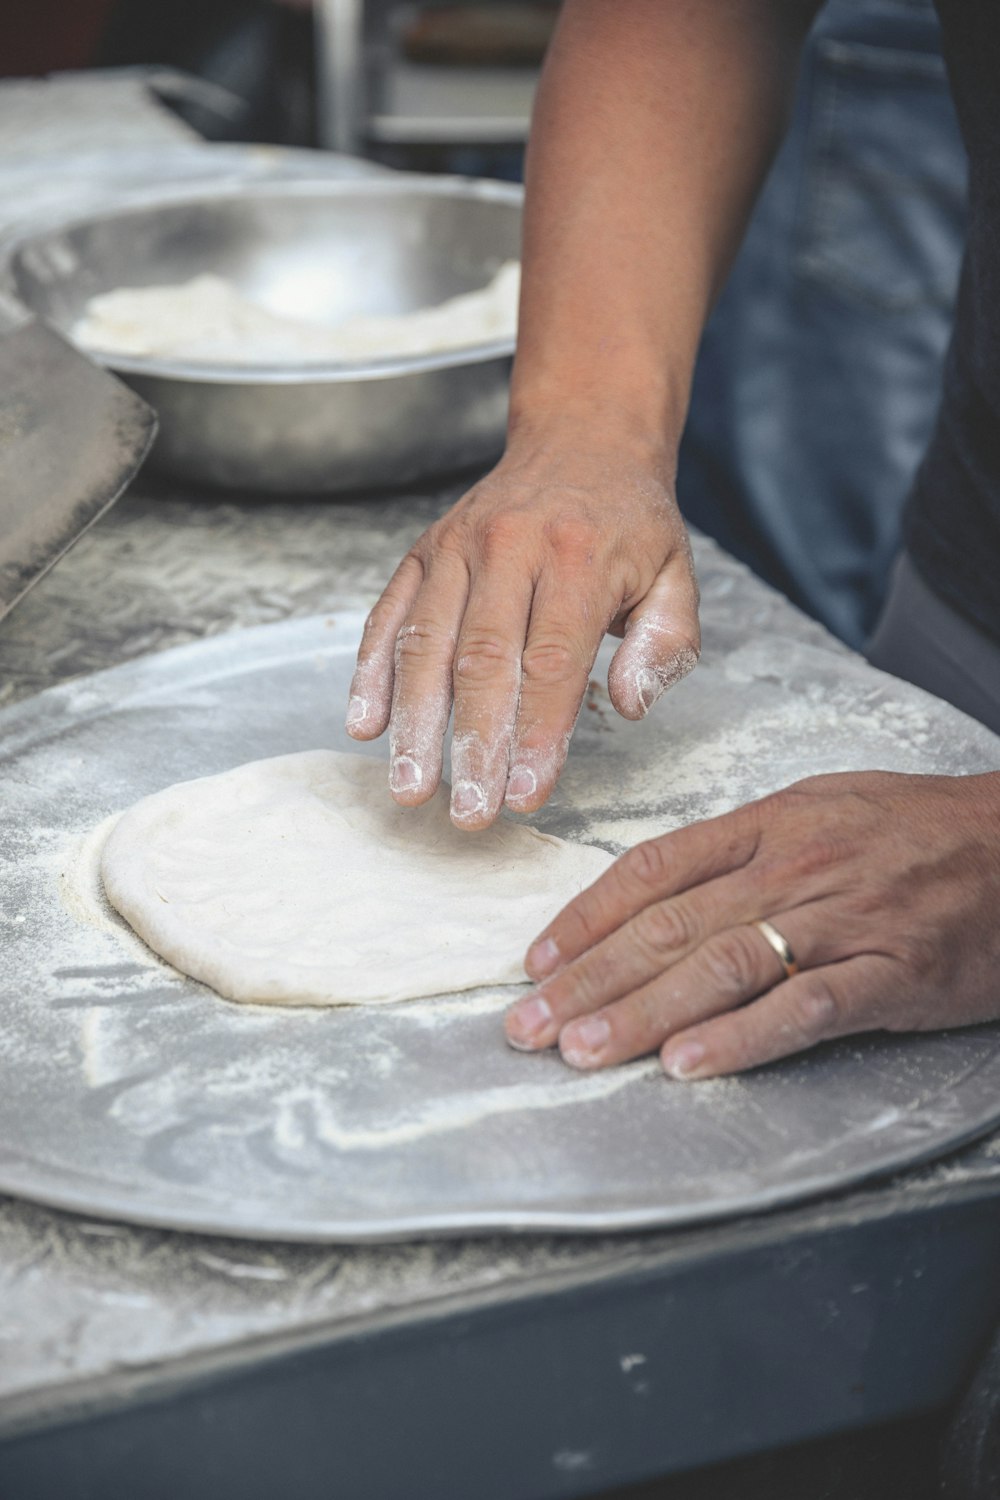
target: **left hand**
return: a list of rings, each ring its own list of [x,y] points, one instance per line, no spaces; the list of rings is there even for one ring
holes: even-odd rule
[[[558,1044],[564,1061],[579,1069],[598,1069],[660,1049],[663,1068],[675,1078],[694,1079],[741,1071],[843,1035],[870,1030],[911,1031],[961,1026],[1000,1017],[1000,773],[966,777],[921,776],[871,772],[816,776],[731,813],[657,838],[630,850],[555,919],[529,950],[525,968],[538,987],[511,1007],[505,1026],[512,1045],[531,1050]],[[753,923],[767,919],[787,941],[801,972],[787,979],[778,955]]]

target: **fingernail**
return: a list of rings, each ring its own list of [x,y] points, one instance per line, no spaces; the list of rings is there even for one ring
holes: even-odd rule
[[[507,1014],[507,1033],[509,1042],[516,1048],[527,1050],[536,1044],[537,1039],[552,1022],[552,1012],[546,1000],[541,995],[529,995],[516,1003]]]
[[[451,811],[453,815],[460,817],[466,817],[474,815],[485,809],[486,799],[482,786],[477,783],[468,781],[458,782],[453,788],[451,803]]]
[[[515,766],[510,773],[507,784],[506,795],[507,800],[517,800],[529,797],[537,790],[537,779],[534,772],[526,766]]]
[[[597,1060],[599,1055],[603,1051],[611,1037],[611,1028],[607,1020],[598,1016],[592,1016],[574,1023],[564,1030],[560,1038],[560,1049],[565,1060],[575,1066],[586,1066]]]
[[[678,1080],[689,1078],[695,1074],[705,1057],[705,1047],[697,1042],[686,1042],[662,1055],[662,1066],[669,1075]]]
[[[662,694],[665,688],[665,684],[660,676],[650,668],[640,668],[635,674],[635,684],[640,704],[645,715]]]
[[[405,755],[401,755],[394,758],[391,765],[389,783],[391,792],[402,792],[416,789],[420,787],[422,780],[422,769],[413,758]]]
[[[559,951],[553,939],[547,938],[535,944],[529,949],[526,959],[526,970],[534,976],[544,976],[549,974],[557,968],[560,958]]]
[[[348,729],[363,723],[367,716],[367,700],[359,696],[352,695],[349,700],[345,723]]]

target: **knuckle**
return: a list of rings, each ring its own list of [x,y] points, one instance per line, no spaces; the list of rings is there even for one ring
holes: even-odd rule
[[[376,609],[395,606],[409,595],[410,590],[422,579],[425,573],[425,546],[426,538],[421,538],[406,554],[385,586]]]
[[[454,673],[457,684],[476,685],[494,681],[516,665],[516,657],[509,643],[498,634],[484,632],[468,634],[461,639],[456,653]]]
[[[807,975],[800,985],[796,987],[792,1004],[792,1022],[799,1034],[809,1042],[840,1032],[841,1008],[838,997],[826,979],[821,975]]]
[[[760,988],[759,971],[759,954],[753,933],[745,929],[734,929],[705,944],[701,957],[702,964],[714,989],[722,993],[742,996],[754,993]]]
[[[688,946],[692,940],[691,926],[682,908],[673,903],[665,902],[646,908],[635,920],[635,932],[641,946],[646,950],[658,954],[675,952]]]
[[[811,889],[816,881],[823,881],[842,864],[849,851],[844,840],[831,825],[812,825],[804,838],[800,833],[791,840],[767,838],[774,826],[773,820],[765,821],[761,852],[755,863],[756,874],[763,887],[771,891],[800,892],[804,885]],[[779,818],[784,806],[779,799],[785,794],[778,794],[767,810]],[[801,802],[796,809],[798,818],[802,813]]]
[[[434,525],[421,537],[411,550],[411,554],[419,565],[425,578],[437,565],[455,563],[464,565],[469,546],[469,528],[463,515],[448,514]]]
[[[585,954],[569,969],[555,981],[546,986],[546,992],[558,1014],[568,1013],[581,1005],[588,1005],[603,998],[608,992],[611,975],[606,956],[598,949]]]
[[[525,649],[522,661],[523,675],[528,685],[550,686],[563,684],[576,676],[579,670],[579,653],[566,641],[557,637],[548,637],[529,642]]]
[[[446,629],[430,621],[407,622],[398,633],[396,639],[396,658],[398,666],[415,665],[441,661],[450,658],[453,648],[453,638]]]
[[[618,868],[628,883],[644,887],[660,889],[668,878],[668,860],[663,839],[652,839],[640,843],[632,848],[619,862]]]
[[[802,796],[798,789],[801,783],[772,792],[760,799],[754,805],[765,825],[772,825],[786,818],[799,816],[802,809]]]
[[[362,639],[365,644],[369,644],[374,636],[379,635],[389,627],[395,614],[396,602],[393,594],[388,587],[380,598],[370,611],[364,623]]]
[[[941,968],[941,945],[935,934],[928,932],[910,931],[898,936],[893,944],[896,955],[901,961],[906,971],[913,975],[923,977],[937,974]]]
[[[798,871],[802,876],[820,875],[840,863],[845,851],[841,840],[829,828],[819,827],[796,853],[795,862]]]
[[[460,577],[468,578],[472,569],[473,547],[465,528],[454,526],[436,540],[431,561],[426,571],[426,577],[431,580],[450,581]]]
[[[863,876],[838,893],[838,910],[843,928],[838,946],[838,957],[850,956],[857,952],[867,938],[874,935],[874,929],[884,926],[886,912],[893,908],[893,883],[874,878],[866,880]],[[934,952],[934,940],[929,938],[927,952]],[[915,941],[920,942],[920,934],[913,934]]]
[[[509,512],[493,516],[482,525],[480,546],[484,555],[489,558],[504,557],[516,550],[523,541],[525,532],[524,517],[516,512]]]
[[[559,554],[591,560],[601,540],[601,532],[594,523],[576,516],[556,516],[545,522],[544,535],[550,547]]]

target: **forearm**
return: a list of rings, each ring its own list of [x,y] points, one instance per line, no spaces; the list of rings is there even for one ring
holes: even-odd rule
[[[529,155],[522,308],[507,450],[501,463],[422,536],[401,564],[368,621],[351,692],[350,733],[371,740],[390,727],[391,790],[403,806],[426,802],[441,781],[444,736],[453,699],[452,820],[471,832],[492,824],[504,803],[523,814],[543,805],[561,770],[601,640],[608,629],[625,636],[608,669],[608,697],[621,715],[639,720],[698,660],[697,582],[673,489],[675,459],[699,336],[781,132],[811,0],[567,0],[539,93]]]
[[[512,389],[511,434],[532,436],[575,427],[618,434],[672,453],[683,425],[695,355],[705,319],[733,258],[759,187],[782,133],[804,35],[816,6],[797,0],[567,0],[540,86],[528,156],[521,329]]]

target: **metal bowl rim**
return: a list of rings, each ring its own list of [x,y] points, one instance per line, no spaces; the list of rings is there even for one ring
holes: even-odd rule
[[[520,208],[524,202],[521,185],[485,179],[401,173],[395,176],[340,180],[319,177],[249,184],[229,183],[193,191],[185,185],[143,190],[122,196],[108,211],[80,213],[48,224],[45,229],[20,240],[10,253],[9,264],[13,270],[31,250],[60,235],[66,235],[87,226],[106,223],[149,210],[202,203],[213,206],[223,200],[247,201],[254,198],[377,197],[419,196],[501,202]],[[227,364],[108,354],[90,348],[81,350],[95,362],[118,374],[212,385],[331,385],[376,380],[463,367],[513,358],[515,339],[502,339],[429,354],[391,357],[352,364],[318,361],[314,364]],[[18,296],[19,304],[33,314],[34,310]]]

